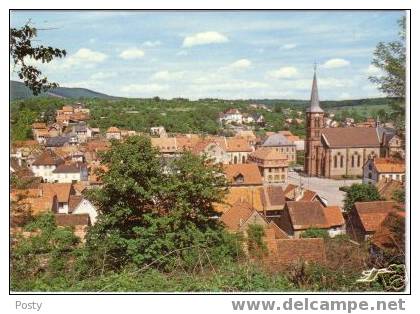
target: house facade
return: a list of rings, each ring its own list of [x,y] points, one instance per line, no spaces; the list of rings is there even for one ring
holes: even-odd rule
[[[363,167],[363,183],[368,184],[377,184],[381,180],[387,179],[401,182],[405,182],[405,163],[403,160],[391,158],[373,158],[367,160]]]

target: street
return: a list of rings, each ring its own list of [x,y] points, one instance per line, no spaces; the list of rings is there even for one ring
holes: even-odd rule
[[[344,186],[349,186],[355,183],[360,183],[363,181],[361,179],[343,180],[336,180],[323,178],[313,177],[306,177],[300,176],[297,172],[293,171],[289,171],[288,179],[288,183],[298,185],[303,183],[303,188],[308,189],[314,191],[321,197],[327,200],[328,205],[337,205],[341,207],[343,206],[343,202],[345,195],[345,193],[339,190],[339,187]]]

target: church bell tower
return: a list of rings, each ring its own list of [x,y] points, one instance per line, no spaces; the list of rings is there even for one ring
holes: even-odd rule
[[[321,176],[321,131],[324,127],[324,112],[319,103],[318,89],[317,84],[316,68],[315,66],[311,95],[310,104],[306,111],[306,132],[305,149],[304,172],[310,176]]]

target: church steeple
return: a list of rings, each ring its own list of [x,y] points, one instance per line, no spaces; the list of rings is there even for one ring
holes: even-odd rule
[[[319,102],[318,89],[317,84],[316,67],[316,63],[314,66],[314,73],[312,87],[310,104],[309,108],[307,108],[306,112],[323,112],[323,110],[320,106]]]

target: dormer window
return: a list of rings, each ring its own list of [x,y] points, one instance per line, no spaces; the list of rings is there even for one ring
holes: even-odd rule
[[[237,174],[239,175],[234,176],[234,180],[236,184],[240,184],[244,183],[244,176],[241,174]]]

